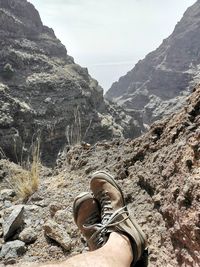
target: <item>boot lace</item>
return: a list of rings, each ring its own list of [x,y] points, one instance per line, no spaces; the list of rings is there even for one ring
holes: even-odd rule
[[[89,226],[83,225],[88,229],[92,229],[94,230],[94,234],[90,237],[90,240],[94,242],[98,248],[99,247],[102,246],[107,241],[109,233],[111,232],[110,228],[114,226],[118,225],[128,219],[129,217],[128,211],[126,206],[124,206],[115,211],[113,211],[110,198],[107,192],[100,192],[100,195],[96,197],[98,198],[101,206],[101,214],[102,218],[101,223],[96,224],[92,225],[87,225]],[[125,214],[127,215],[125,216],[121,216]]]
[[[129,215],[127,214],[127,210],[126,206],[123,207],[117,210],[111,214],[109,218],[106,222],[93,225],[94,226],[87,226],[87,229],[93,229],[95,230],[94,234],[90,237],[90,240],[94,242],[98,248],[99,247],[102,246],[106,242],[108,238],[108,234],[111,232],[110,228],[114,226],[118,225],[123,222],[129,218]],[[127,216],[123,218],[119,218],[124,214],[128,215]]]

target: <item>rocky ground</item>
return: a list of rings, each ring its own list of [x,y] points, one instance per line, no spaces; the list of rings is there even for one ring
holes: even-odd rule
[[[13,174],[22,172],[21,167],[6,160],[0,160],[0,175],[1,185],[0,202],[1,212],[0,223],[1,265],[18,263],[41,262],[63,260],[75,254],[85,252],[87,248],[85,243],[73,221],[72,212],[72,205],[74,197],[81,192],[89,189],[90,176],[92,172],[103,169],[113,174],[115,178],[122,188],[131,214],[136,218],[148,237],[148,266],[200,266],[200,260],[200,88],[196,88],[180,113],[174,115],[167,119],[155,123],[146,134],[134,140],[124,140],[116,139],[111,142],[98,142],[94,145],[76,145],[65,151],[57,161],[57,166],[53,169],[41,167],[39,189],[30,197],[23,202],[15,196],[16,192],[9,188],[10,178]],[[144,266],[143,261],[138,266]]]
[[[130,212],[136,218],[148,237],[149,244],[145,259],[149,266],[200,266],[200,186],[199,182],[200,138],[200,88],[196,88],[192,95],[187,101],[182,111],[164,120],[156,122],[146,134],[136,139],[123,139],[123,137],[138,136],[144,129],[140,111],[129,109],[127,114],[123,109],[104,101],[102,89],[95,80],[91,78],[86,69],[77,65],[54,34],[53,30],[43,25],[38,13],[32,5],[25,0],[0,0],[0,162],[0,266],[8,265],[63,260],[73,255],[87,251],[87,245],[74,224],[72,214],[72,204],[75,196],[83,191],[89,190],[90,175],[95,171],[103,169],[113,174],[118,183],[122,186]],[[163,58],[163,54],[158,54],[162,62],[158,69],[159,76],[154,72],[157,82],[164,76],[171,82],[176,81],[180,88],[185,88],[191,75],[187,68],[178,70],[181,82],[177,82],[177,72],[169,70],[171,60],[176,60],[177,45],[170,38],[164,43],[173,42],[173,53]],[[34,143],[40,131],[40,145],[42,162],[55,167],[50,169],[35,161],[40,170],[38,187],[37,172],[33,163],[31,171],[26,169],[31,159],[35,159],[34,154],[30,156],[25,164],[23,155],[30,155],[29,146],[34,152]],[[187,24],[192,25],[192,37],[197,36],[196,29],[198,21],[199,2],[187,12],[186,17],[173,34],[181,32]],[[193,81],[198,81],[198,51],[189,49],[196,60],[195,70],[192,74]],[[160,101],[156,94],[150,97],[148,107],[151,113]],[[174,86],[168,83],[163,92],[165,97]],[[183,59],[190,65],[190,57],[185,55]],[[162,109],[167,109],[167,102],[162,102]],[[91,143],[79,144],[81,139]],[[136,96],[135,103],[139,103],[140,96]],[[185,100],[180,102],[178,97],[174,102],[182,104]],[[183,42],[176,38],[177,42],[188,44],[192,42]],[[113,141],[102,141],[107,138],[114,138]],[[138,266],[144,266],[145,262],[140,262]],[[8,158],[18,163],[10,162]],[[144,66],[140,62],[139,67]]]

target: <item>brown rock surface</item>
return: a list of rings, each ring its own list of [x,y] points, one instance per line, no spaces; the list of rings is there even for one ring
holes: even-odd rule
[[[90,174],[94,171],[103,169],[112,173],[124,192],[127,204],[131,213],[137,220],[147,235],[149,244],[148,251],[148,266],[153,267],[168,266],[179,267],[200,265],[200,135],[200,86],[193,93],[180,113],[173,115],[169,118],[154,124],[146,134],[134,140],[115,140],[111,142],[99,142],[86,149],[82,146],[75,146],[66,153],[58,167],[53,170],[53,176],[44,168],[41,172],[41,181],[39,190],[27,202],[24,206],[25,214],[25,223],[37,231],[37,239],[34,244],[27,245],[27,252],[16,260],[21,263],[28,262],[63,260],[70,256],[86,250],[86,245],[75,225],[72,216],[72,204],[74,199],[80,192],[89,190]],[[71,243],[71,251],[65,251],[56,243],[44,237],[43,226],[52,216],[52,203],[62,203],[62,209],[58,208],[53,218],[69,235]],[[3,161],[4,167],[9,166],[9,162]]]
[[[48,220],[44,225],[43,227],[45,235],[57,242],[59,244],[66,250],[69,251],[71,248],[71,240],[68,234],[67,233],[67,229],[62,228],[61,226],[54,221],[52,220]]]

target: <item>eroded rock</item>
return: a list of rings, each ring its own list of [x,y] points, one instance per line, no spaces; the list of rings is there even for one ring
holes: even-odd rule
[[[4,200],[9,200],[13,198],[16,194],[14,190],[12,189],[4,189],[0,191],[0,198],[2,198]]]
[[[7,260],[8,259],[16,258],[17,257],[23,254],[26,250],[25,243],[21,241],[17,240],[13,241],[11,241],[4,244],[3,245],[0,253],[0,257],[1,259],[3,258]]]
[[[3,228],[4,240],[8,240],[9,238],[13,236],[13,235],[16,231],[17,230],[23,225],[23,218],[24,206],[22,205],[16,205],[10,210],[12,210],[10,215],[5,217],[4,216],[3,224]]]
[[[35,242],[37,238],[37,234],[36,230],[31,227],[27,227],[29,228],[25,228],[19,235],[19,239],[25,243],[28,244]]]
[[[46,222],[43,227],[45,235],[52,239],[61,245],[64,249],[69,250],[71,249],[71,239],[69,235],[68,235],[66,231],[63,227],[52,220],[50,220]]]

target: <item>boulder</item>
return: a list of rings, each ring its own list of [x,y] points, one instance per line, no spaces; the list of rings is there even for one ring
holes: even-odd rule
[[[57,203],[51,203],[49,206],[50,213],[51,217],[53,217],[57,211],[61,210],[62,209],[62,205]]]
[[[63,227],[52,220],[48,220],[44,225],[43,227],[45,235],[52,239],[61,245],[64,249],[69,251],[71,248],[71,239],[69,235],[68,235],[66,231]]]
[[[11,241],[4,244],[3,245],[0,254],[0,259],[4,259],[3,258],[7,259],[14,258],[18,257],[18,256],[23,254],[26,250],[25,243],[19,240],[14,240],[16,241]]]
[[[9,200],[13,198],[16,194],[14,190],[12,189],[4,189],[0,191],[0,198],[3,200]]]
[[[5,242],[7,240],[14,235],[17,230],[22,226],[23,222],[23,218],[24,206],[22,205],[15,205],[17,206],[13,206],[11,214],[7,217],[6,215],[3,221],[3,230],[4,238]]]
[[[33,243],[35,242],[37,238],[37,234],[35,230],[31,227],[27,227],[29,228],[25,228],[19,235],[19,239],[27,244]]]

